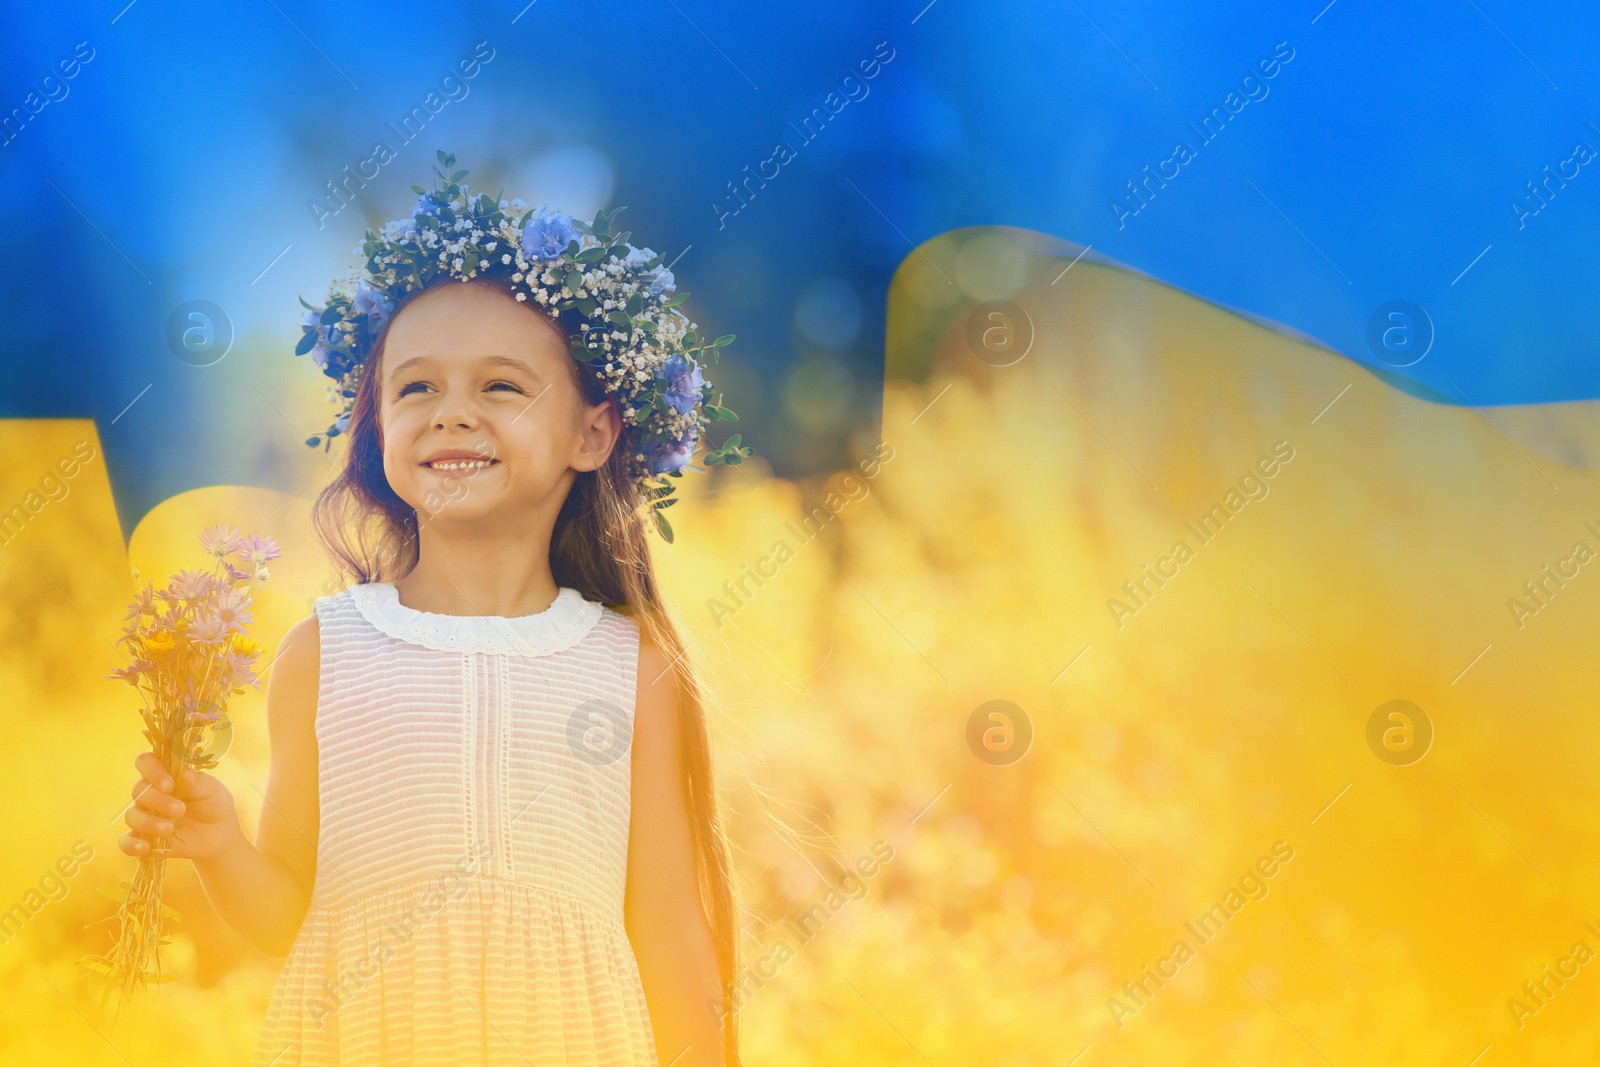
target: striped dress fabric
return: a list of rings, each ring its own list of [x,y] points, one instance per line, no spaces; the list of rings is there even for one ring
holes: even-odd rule
[[[422,1067],[560,1065],[656,1067],[657,1059],[639,971],[623,922],[630,802],[630,752],[640,632],[634,621],[563,586],[547,610],[521,617],[439,615],[405,607],[392,583],[369,583],[316,600],[321,652],[318,710],[320,827],[315,882],[307,915],[278,976],[252,1062],[253,1067]]]

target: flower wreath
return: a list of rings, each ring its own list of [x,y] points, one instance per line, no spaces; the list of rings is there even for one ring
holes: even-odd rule
[[[369,229],[357,250],[366,262],[332,284],[325,308],[302,301],[304,333],[294,354],[308,354],[333,382],[328,393],[341,410],[328,430],[305,441],[312,448],[347,431],[360,374],[375,341],[402,296],[447,275],[464,281],[490,274],[508,275],[517,302],[535,301],[555,322],[560,312],[577,312],[578,333],[567,329],[572,357],[592,368],[623,414],[624,436],[633,449],[628,468],[664,540],[672,542],[672,531],[661,510],[677,502],[667,476],[680,479],[685,469],[704,471],[691,463],[702,429],[714,420],[738,421],[733,410],[710,401],[713,387],[703,376],[704,361],[735,339],[731,333],[705,342],[680,307],[689,293],[674,293],[676,281],[658,253],[628,243],[629,232],[610,233],[621,206],[586,223],[542,205],[530,210],[522,200],[472,196],[452,155],[439,151],[434,190],[411,186],[418,196],[411,218],[389,222],[377,234]],[[736,465],[754,452],[735,434],[701,456],[705,465]]]

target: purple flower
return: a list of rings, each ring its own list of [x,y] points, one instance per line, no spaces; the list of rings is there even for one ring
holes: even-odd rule
[[[680,355],[674,355],[663,364],[658,373],[657,378],[668,383],[668,388],[664,396],[669,405],[680,414],[688,414],[701,398],[701,390],[704,384],[701,369],[697,366],[691,370],[686,359]]]
[[[310,350],[310,354],[315,364],[319,367],[326,369],[328,363],[329,349],[325,342],[325,339],[319,339]]]
[[[242,540],[239,532],[223,524],[218,524],[203,531],[201,537],[201,545],[208,553],[223,557],[235,551]]]
[[[219,644],[233,631],[229,623],[213,614],[199,618],[189,627],[188,636],[190,640],[208,644]]]
[[[662,266],[658,267],[644,276],[650,281],[647,290],[648,294],[670,293],[675,290],[675,279],[671,271]]]
[[[252,669],[253,654],[242,653],[235,651],[231,651],[224,654],[224,658],[229,674],[229,681],[226,688],[230,690],[244,684],[251,684],[259,688],[258,680]]]
[[[393,301],[387,298],[383,291],[363,281],[358,287],[353,300],[354,309],[359,314],[363,314],[369,317],[373,332],[382,327],[388,320],[393,310]]]
[[[333,346],[332,325],[322,325],[317,327],[318,340],[309,352],[316,365],[325,369],[328,364],[330,351]]]
[[[119,679],[137,688],[140,674],[138,666],[131,665],[125,668],[113,668],[110,674],[102,676],[109,679]]]
[[[417,201],[413,209],[413,218],[429,215],[435,218],[439,218],[439,205],[432,200],[432,194],[423,194]]]
[[[690,427],[686,437],[680,442],[662,441],[652,446],[648,454],[650,473],[654,475],[669,473],[681,470],[688,465],[693,455],[698,437],[698,427]]]
[[[570,216],[547,210],[542,204],[524,229],[521,241],[522,250],[533,260],[542,261],[557,258],[570,242],[579,236],[572,225]]]
[[[241,539],[239,550],[245,554],[251,563],[257,566],[279,558],[282,551],[273,538],[259,535],[250,535]]]
[[[211,576],[202,571],[185,569],[180,571],[169,584],[170,596],[165,599],[198,600],[216,587],[217,583]]]
[[[223,715],[221,707],[212,701],[203,702],[193,701],[185,704],[188,709],[188,717],[191,725],[216,724],[221,722]]]
[[[635,247],[630,244],[628,253],[620,262],[624,269],[630,273],[637,274],[639,279],[647,283],[648,294],[671,293],[675,288],[675,279],[670,270],[660,264],[648,271],[642,271],[643,266],[658,255],[649,247]]]

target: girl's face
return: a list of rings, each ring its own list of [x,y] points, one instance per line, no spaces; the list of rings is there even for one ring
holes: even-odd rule
[[[385,475],[395,493],[428,519],[462,523],[498,514],[515,524],[525,523],[530,511],[553,519],[577,474],[603,465],[621,431],[620,416],[610,399],[589,406],[573,381],[566,341],[542,311],[522,305],[488,284],[446,283],[420,296],[400,312],[388,328],[382,356],[379,415]]]

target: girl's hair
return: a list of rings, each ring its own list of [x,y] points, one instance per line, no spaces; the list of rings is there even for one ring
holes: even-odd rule
[[[648,550],[645,520],[638,491],[627,470],[634,444],[627,426],[605,463],[594,471],[579,472],[557,517],[549,546],[554,581],[633,618],[670,660],[678,688],[691,826],[694,832],[701,900],[715,940],[723,994],[720,1014],[728,1067],[738,1067],[738,1014],[734,1009],[734,977],[738,972],[739,938],[730,853],[716,797],[702,687],[690,664],[684,644],[663,602]],[[360,372],[348,428],[349,443],[343,467],[312,504],[312,521],[318,538],[341,571],[358,583],[390,581],[412,571],[419,559],[417,512],[393,491],[384,473],[380,422],[382,357],[388,331],[405,307],[423,293],[444,284],[487,284],[512,297],[509,282],[493,273],[464,282],[448,277],[400,299]],[[592,406],[607,398],[600,377],[568,354],[566,361],[580,395]],[[563,351],[577,324],[530,307],[544,321],[560,332]]]

